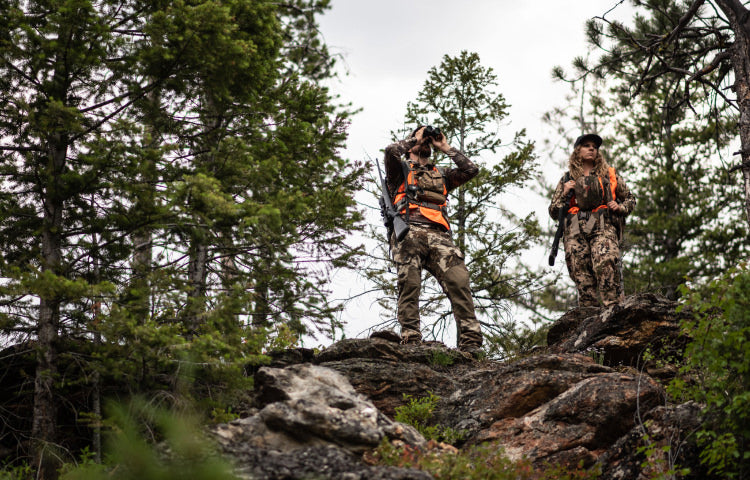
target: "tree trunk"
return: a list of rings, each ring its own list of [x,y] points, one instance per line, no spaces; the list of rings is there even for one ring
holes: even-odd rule
[[[188,276],[188,280],[190,288],[188,292],[188,316],[187,321],[190,334],[196,334],[201,323],[201,316],[204,312],[204,302],[203,298],[206,293],[206,285],[208,254],[208,247],[204,240],[195,236],[191,241],[189,257]]]
[[[93,427],[92,438],[92,446],[94,454],[94,460],[97,464],[101,464],[102,460],[102,439],[101,432],[102,419],[101,400],[101,380],[99,370],[94,368],[92,375],[92,412],[94,416],[95,423]],[[93,299],[92,312],[93,338],[96,350],[101,349],[102,339],[99,327],[101,308],[101,303],[98,298]],[[101,280],[101,261],[99,257],[99,243],[97,235],[93,233],[92,237],[93,253],[93,275],[94,283],[98,284]],[[91,206],[93,211],[95,204],[94,199],[92,197]]]
[[[743,165],[742,171],[744,180],[745,200],[745,208],[748,222],[750,226],[750,12],[746,7],[736,0],[715,0],[718,6],[728,18],[730,26],[734,33],[734,42],[729,51],[730,52],[735,78],[734,90],[736,94],[740,111],[739,132],[741,143],[741,161]]]
[[[465,190],[462,185],[458,190],[457,228],[458,234],[456,238],[456,242],[458,247],[465,256],[467,251],[465,247],[466,235],[465,230],[467,221],[468,211],[466,207],[466,195]],[[465,152],[466,134],[465,127],[466,119],[462,102],[461,112],[459,134],[459,150],[463,153]],[[455,323],[457,345],[461,335],[461,331],[458,320]]]
[[[132,262],[131,291],[135,292],[133,301],[129,308],[131,312],[138,320],[142,325],[150,312],[150,298],[149,275],[152,263],[152,234],[150,228],[142,228],[133,234],[132,239],[134,252]]]
[[[59,465],[58,456],[51,452],[56,440],[56,407],[54,395],[55,385],[60,302],[57,298],[40,295],[39,315],[37,333],[37,361],[35,377],[32,429],[34,465],[38,468],[37,478],[46,479],[56,479]],[[66,142],[57,137],[57,145],[50,147],[48,170],[51,182],[47,185],[43,201],[44,206],[42,240],[42,271],[59,275],[62,241],[60,236],[63,214],[63,201],[58,191],[57,184],[63,171],[67,152]]]
[[[207,290],[207,281],[209,254],[209,248],[214,246],[209,243],[210,232],[197,215],[197,221],[190,239],[188,280],[189,284],[188,299],[188,327],[192,334],[196,332],[202,322],[201,317],[205,312],[205,297]],[[196,158],[196,167],[200,166],[210,171],[215,160],[215,151],[218,147],[222,138],[221,128],[223,121],[222,111],[211,94],[205,94],[202,99],[204,110],[201,116],[204,123],[202,137],[199,143],[199,151],[205,150],[209,153],[199,154]]]
[[[149,219],[148,223],[132,234],[133,249],[131,286],[135,294],[130,309],[136,318],[143,321],[150,315],[151,303],[150,275],[152,270],[153,254],[153,229]],[[144,139],[144,150],[146,154],[140,170],[138,180],[142,188],[138,193],[135,202],[135,212],[153,211],[156,196],[154,185],[157,179],[156,166],[150,154],[157,149],[161,137],[149,115],[147,122],[146,135]],[[148,103],[151,110],[156,111],[160,110],[160,93],[155,89],[147,94]]]
[[[234,295],[233,289],[239,278],[239,270],[234,257],[236,250],[232,238],[228,236],[223,236],[219,239],[222,248],[220,264],[221,266],[219,276],[220,274],[221,283],[226,295]],[[239,313],[232,314],[233,320],[236,325],[240,325],[240,318]]]
[[[254,282],[254,308],[252,314],[252,325],[254,329],[258,329],[270,327],[271,323],[270,308],[270,289],[267,271],[274,262],[273,254],[269,247],[264,243],[258,247],[257,255],[259,263],[262,267],[259,272],[253,272]]]
[[[133,255],[131,263],[131,276],[130,280],[132,297],[129,307],[130,312],[140,324],[144,324],[151,312],[151,294],[150,275],[152,271],[153,257],[153,230],[151,225],[147,224],[134,232],[131,237],[133,245]],[[144,190],[139,192],[135,205],[135,212],[152,211],[155,195],[153,184],[156,176],[153,172],[154,166],[152,160],[146,160],[143,165],[139,180],[143,186]]]
[[[50,450],[54,444],[56,437],[56,409],[54,395],[54,384],[57,371],[56,366],[57,355],[56,344],[58,333],[58,312],[59,304],[53,300],[43,298],[40,303],[40,309],[38,329],[37,361],[34,388],[34,399],[32,429],[34,465],[38,468],[38,478],[45,479],[51,479],[56,478],[56,471],[59,466],[55,456]]]

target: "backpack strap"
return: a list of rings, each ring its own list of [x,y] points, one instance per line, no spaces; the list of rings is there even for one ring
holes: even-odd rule
[[[575,189],[571,189],[566,197],[563,198],[563,208],[567,213],[571,206],[571,201],[575,193]],[[564,189],[564,184],[571,180],[572,177],[569,171],[565,171],[567,172],[562,176],[561,181]]]
[[[623,215],[619,215],[609,212],[610,221],[615,227],[617,233],[618,243],[622,243],[624,234],[625,218]],[[611,197],[613,201],[616,201],[617,175],[614,167],[609,167],[609,176]]]
[[[401,163],[403,178],[404,196],[400,202],[394,207],[397,212],[404,208],[405,212],[402,216],[407,224],[409,223],[410,209],[408,208],[409,202],[408,175],[410,174],[411,168],[406,160],[401,160]]]
[[[611,198],[612,201],[616,200],[616,196],[617,178],[616,173],[614,167],[609,167],[609,182]]]

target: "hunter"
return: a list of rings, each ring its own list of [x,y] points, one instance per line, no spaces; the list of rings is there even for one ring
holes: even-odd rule
[[[469,286],[469,274],[464,261],[464,255],[452,240],[447,211],[447,196],[449,192],[465,183],[478,174],[478,167],[461,152],[450,146],[440,130],[432,127],[418,126],[409,138],[389,145],[385,150],[386,181],[396,210],[409,225],[409,231],[401,241],[397,241],[394,234],[389,238],[397,271],[398,302],[397,317],[401,327],[401,343],[420,343],[422,338],[420,325],[419,300],[423,267],[435,277],[450,301],[458,333],[458,348],[475,356],[479,354],[483,342],[480,326],[475,314],[473,299]],[[455,164],[455,168],[436,167],[431,160],[433,148],[445,153]]]
[[[594,133],[578,136],[568,163],[568,171],[559,182],[549,207],[549,214],[557,220],[560,208],[566,209],[563,243],[568,271],[576,286],[579,306],[602,306],[607,307],[624,300],[620,246],[626,216],[634,210],[636,200],[620,176],[608,164],[599,151],[602,144],[602,138]]]

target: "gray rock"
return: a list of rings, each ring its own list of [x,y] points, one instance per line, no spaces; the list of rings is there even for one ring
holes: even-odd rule
[[[414,446],[423,446],[427,442],[413,427],[395,422],[377,410],[375,406],[363,396],[357,393],[345,377],[330,368],[302,363],[284,368],[261,368],[256,375],[258,414],[215,427],[212,432],[225,454],[235,459],[241,471],[254,472],[261,478],[306,478],[277,472],[281,477],[263,476],[277,468],[294,470],[294,461],[303,458],[312,458],[316,452],[336,465],[344,463],[350,466],[359,462],[350,459],[375,447],[385,438]],[[247,463],[248,457],[256,458],[256,451],[276,452],[264,459],[261,475],[255,463]],[[423,478],[412,473],[392,472],[382,478]],[[344,478],[346,472],[333,469],[338,473],[322,478]],[[364,469],[362,475],[345,478],[370,478]],[[310,459],[310,466],[317,463]],[[297,471],[293,475],[303,475]]]
[[[418,470],[365,465],[359,458],[344,450],[329,446],[327,447],[308,447],[286,452],[253,448],[246,448],[240,451],[235,451],[233,456],[237,467],[235,471],[240,478],[251,480],[311,480],[315,479],[338,480],[369,480],[373,479],[394,480],[431,480],[433,477],[426,473]]]

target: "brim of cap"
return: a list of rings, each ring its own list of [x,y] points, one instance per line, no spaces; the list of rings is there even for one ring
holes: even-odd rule
[[[587,134],[578,138],[575,144],[575,146],[576,146],[580,145],[586,141],[593,141],[598,149],[601,145],[602,145],[603,141],[601,137],[595,134]]]

